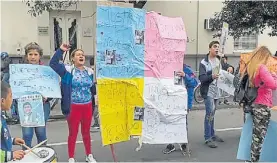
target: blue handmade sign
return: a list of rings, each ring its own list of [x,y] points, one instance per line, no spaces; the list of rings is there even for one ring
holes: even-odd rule
[[[98,6],[97,9],[97,58],[96,57],[97,78],[129,78],[144,77],[144,44],[145,22],[145,10],[138,9],[132,8],[110,7],[104,6]]]
[[[277,162],[277,153],[276,155],[277,147],[277,122],[271,120],[268,127],[267,133],[265,137],[264,142],[262,146],[262,149],[260,157],[260,162]],[[237,159],[246,161],[250,161],[250,155],[252,138],[253,122],[252,116],[247,114],[247,118],[242,131],[238,150],[237,155]]]
[[[39,94],[31,94],[33,95],[29,95],[21,96],[18,100],[18,108],[21,126],[24,127],[32,127],[45,126],[44,112],[43,107],[43,103],[42,96]]]
[[[61,92],[59,82],[59,75],[48,66],[37,65],[25,64],[12,64],[11,63],[9,73],[10,71],[10,80],[9,80],[11,87],[13,95],[13,99],[17,99],[24,95],[29,94],[39,93],[43,96],[49,98],[61,98]]]

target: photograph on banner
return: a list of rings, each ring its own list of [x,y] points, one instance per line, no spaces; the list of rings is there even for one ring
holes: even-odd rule
[[[224,91],[225,92],[233,96],[234,96],[235,89],[233,84],[234,76],[234,75],[224,70],[220,70],[219,73],[219,78],[217,80],[217,87]]]
[[[144,114],[144,118],[142,130],[142,143],[154,144],[177,143],[183,143],[187,142],[186,120],[187,108],[187,91],[184,86],[176,85],[175,86],[171,79],[160,79],[148,77],[145,78],[144,97],[145,109]],[[182,130],[179,129],[182,128]]]
[[[143,90],[144,82],[143,78],[139,78],[135,79],[98,79],[97,83],[98,85],[98,101],[100,120],[102,141],[103,145],[107,145],[125,141],[128,141],[132,135],[141,135],[142,125],[142,121],[138,121],[134,119],[136,107],[143,108],[144,104],[143,97]]]
[[[276,136],[277,138],[277,122],[272,120],[270,120],[270,121],[266,135],[262,146],[260,158],[259,162],[277,162],[277,157],[276,153],[277,149],[277,141]],[[253,125],[253,120],[251,115],[247,114],[245,123],[242,130],[238,149],[237,154],[237,159],[245,161],[246,160],[250,160],[251,146],[252,139]]]
[[[18,108],[20,123],[22,127],[34,127],[45,126],[44,112],[43,107],[43,100],[41,95],[39,94],[34,94],[30,95],[26,95],[22,96],[18,99]]]
[[[10,70],[9,68],[10,78],[10,83],[13,95],[13,99],[17,99],[24,95],[29,94],[35,93],[39,92],[42,96],[49,98],[61,98],[61,93],[58,74],[48,66],[37,65],[27,64],[10,64]]]

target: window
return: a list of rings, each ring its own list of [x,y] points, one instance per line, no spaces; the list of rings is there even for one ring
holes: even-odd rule
[[[234,40],[234,51],[251,51],[255,49],[257,45],[258,39],[257,34],[253,34],[246,36],[242,36],[239,38]]]

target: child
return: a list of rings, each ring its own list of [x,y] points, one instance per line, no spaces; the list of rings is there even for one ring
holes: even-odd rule
[[[1,83],[1,124],[0,122],[1,130],[1,152],[0,150],[1,156],[1,162],[5,162],[13,160],[19,160],[23,158],[25,153],[23,152],[25,151],[21,150],[12,151],[12,145],[16,145],[25,144],[24,140],[20,138],[11,138],[8,127],[7,128],[6,118],[4,114],[3,115],[3,111],[7,111],[10,109],[12,102],[12,94],[11,89],[9,84],[3,81]]]

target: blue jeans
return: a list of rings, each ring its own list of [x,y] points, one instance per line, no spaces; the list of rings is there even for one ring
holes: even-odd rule
[[[204,125],[204,135],[205,141],[211,140],[215,135],[214,128],[214,118],[217,105],[218,100],[211,97],[207,96],[208,97],[204,99],[206,112],[205,116]]]
[[[32,147],[32,141],[34,130],[37,138],[37,142],[38,144],[46,139],[47,139],[46,132],[46,126],[43,126],[39,127],[22,127],[22,136],[27,146]],[[44,107],[44,111],[45,125],[50,115],[50,103],[48,102],[46,102],[43,107]],[[23,148],[23,150],[26,150],[26,148]]]

